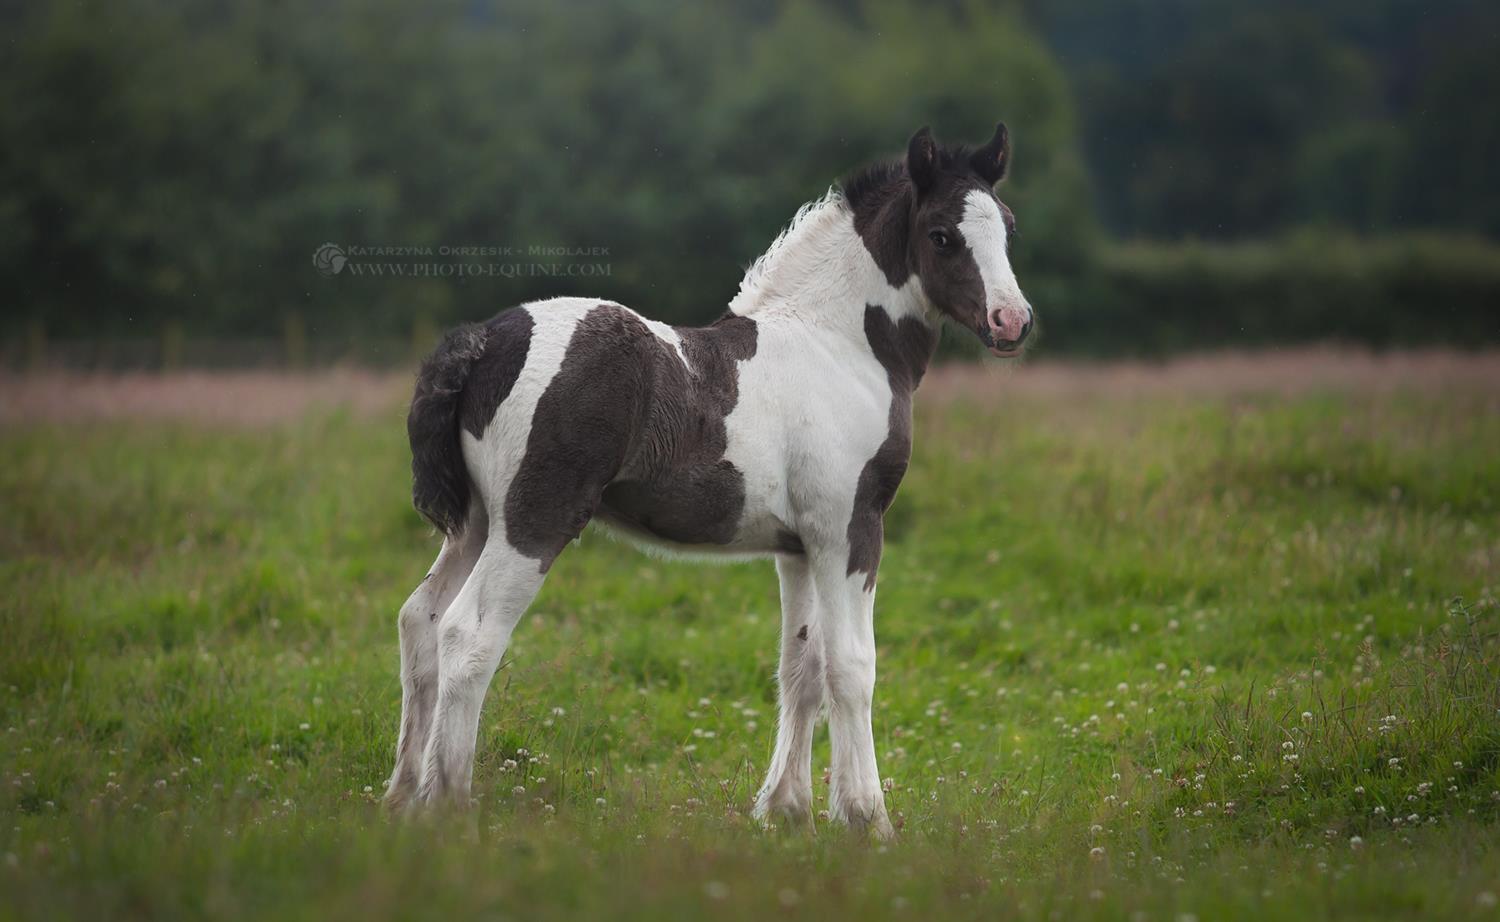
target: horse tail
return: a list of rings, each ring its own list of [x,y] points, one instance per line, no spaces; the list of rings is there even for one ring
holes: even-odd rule
[[[457,537],[464,529],[471,500],[472,486],[460,444],[460,415],[462,394],[474,364],[484,353],[488,330],[481,324],[466,324],[450,332],[420,367],[407,420],[407,430],[412,455],[413,503],[419,513],[446,536]]]

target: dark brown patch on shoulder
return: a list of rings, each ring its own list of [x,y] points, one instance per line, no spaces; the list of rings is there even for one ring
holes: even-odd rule
[[[484,350],[474,364],[465,385],[460,405],[460,421],[463,428],[476,438],[480,438],[499,407],[510,393],[525,363],[528,353],[534,322],[529,312],[520,308],[501,312],[484,326]]]
[[[850,552],[847,574],[866,573],[866,591],[874,588],[883,542],[883,515],[892,503],[908,466],[911,449],[911,416],[912,396],[924,373],[936,347],[936,333],[918,318],[906,317],[896,324],[881,306],[867,305],[865,315],[865,333],[873,353],[886,371],[892,394],[888,420],[888,435],[862,470],[856,488],[853,510],[847,533]]]
[[[803,624],[796,635],[799,640],[805,641],[808,639],[809,627],[807,624]]]
[[[729,314],[707,328],[677,328],[682,351],[689,365],[685,368],[672,346],[653,336],[657,348],[656,375],[639,452],[604,491],[600,515],[625,527],[677,544],[729,544],[736,536],[745,501],[743,474],[724,457],[727,449],[726,419],[738,403],[738,364],[756,355],[759,331],[753,319]]]

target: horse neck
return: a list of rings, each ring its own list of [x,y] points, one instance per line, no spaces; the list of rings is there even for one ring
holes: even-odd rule
[[[796,323],[812,337],[831,337],[852,341],[863,351],[872,351],[866,333],[866,310],[873,305],[884,310],[895,324],[911,317],[932,331],[937,327],[935,315],[922,292],[915,274],[901,288],[892,287],[855,229],[852,215],[839,200],[826,200],[799,214],[789,229],[749,271],[737,297],[730,304],[730,313],[753,318],[759,323]]]

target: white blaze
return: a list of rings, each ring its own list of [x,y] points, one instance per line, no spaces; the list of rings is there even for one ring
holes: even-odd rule
[[[1029,310],[1029,304],[1021,293],[1018,281],[1009,261],[1006,247],[1007,230],[999,205],[993,196],[984,190],[974,189],[966,195],[963,217],[957,227],[971,251],[978,267],[985,290],[986,312],[1008,307]]]

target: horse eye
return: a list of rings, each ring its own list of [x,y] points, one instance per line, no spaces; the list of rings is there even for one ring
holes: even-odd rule
[[[950,244],[950,239],[944,231],[940,230],[934,230],[929,233],[929,238],[938,249],[946,249]]]

